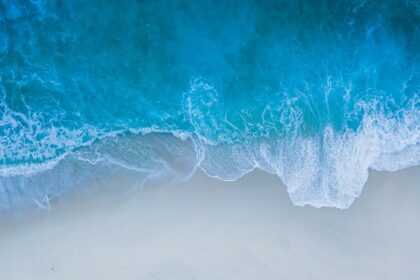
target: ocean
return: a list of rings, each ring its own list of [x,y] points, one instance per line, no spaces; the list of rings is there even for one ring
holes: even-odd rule
[[[208,1],[160,0],[130,1],[126,0],[90,1],[68,0],[0,0],[0,210],[7,211],[26,206],[49,207],[49,201],[119,170],[128,170],[136,174],[138,186],[188,180],[197,169],[222,180],[235,180],[255,169],[277,175],[286,186],[293,204],[301,206],[348,208],[360,194],[369,174],[369,169],[394,171],[420,164],[420,2],[413,0],[384,1],[364,0],[346,1],[308,0]]]

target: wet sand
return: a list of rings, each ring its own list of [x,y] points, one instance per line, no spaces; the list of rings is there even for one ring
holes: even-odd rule
[[[146,188],[120,196],[116,194],[125,187],[124,175],[112,177],[97,188],[103,190],[81,195],[73,195],[53,204],[51,210],[25,215],[0,217],[0,278],[11,280],[51,279],[152,280],[225,279],[230,280],[265,279],[418,279],[420,270],[420,166],[396,172],[372,172],[360,198],[347,210],[292,206],[285,188],[277,177],[256,171],[235,182],[224,182],[210,178],[199,172],[188,182],[176,185],[164,185]]]

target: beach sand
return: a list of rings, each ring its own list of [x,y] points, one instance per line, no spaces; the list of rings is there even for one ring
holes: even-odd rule
[[[419,279],[420,269],[420,166],[396,172],[372,172],[360,198],[347,210],[293,206],[279,178],[259,171],[253,172],[234,182],[223,182],[206,176],[199,171],[187,183],[147,187],[133,192],[117,195],[125,187],[124,174],[116,175],[98,184],[96,190],[90,193],[69,195],[52,205],[52,209],[17,215],[0,217],[0,279],[11,280],[51,279],[174,280],[203,279],[214,280],[323,279]]]

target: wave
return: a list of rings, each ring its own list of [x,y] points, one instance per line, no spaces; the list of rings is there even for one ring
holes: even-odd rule
[[[196,134],[191,135],[176,133],[154,132],[151,128],[142,133],[126,133],[106,137],[89,145],[76,149],[65,156],[40,164],[23,165],[11,170],[3,169],[0,191],[1,195],[0,205],[3,210],[31,204],[46,207],[51,199],[59,197],[65,192],[87,186],[89,182],[102,180],[122,169],[127,170],[135,177],[135,186],[139,187],[152,184],[187,181],[199,167],[208,175],[226,181],[235,180],[257,168],[280,177],[287,189],[293,204],[301,206],[348,208],[359,195],[368,178],[368,169],[393,171],[420,164],[420,140],[418,111],[404,114],[402,122],[384,118],[384,116],[366,117],[360,131],[336,134],[331,128],[327,128],[321,137],[288,139],[272,138],[261,138],[256,141],[241,144],[229,143],[213,144]]]

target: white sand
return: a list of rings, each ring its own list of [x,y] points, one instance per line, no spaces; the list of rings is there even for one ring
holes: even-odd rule
[[[349,210],[302,208],[292,206],[285,189],[276,177],[257,172],[248,175],[236,182],[223,182],[198,174],[190,181],[180,186],[163,186],[139,190],[130,198],[111,199],[112,190],[124,188],[123,179],[116,178],[108,183],[111,187],[94,197],[73,197],[54,205],[52,211],[23,217],[0,217],[0,279],[10,280],[53,279],[110,279],[171,280],[206,279],[211,280],[256,279],[260,280],[287,279],[420,279],[420,166],[394,173],[372,173],[362,195]]]

